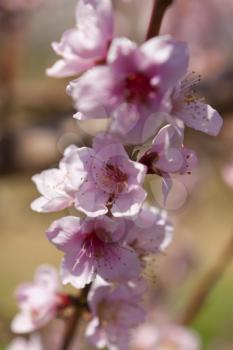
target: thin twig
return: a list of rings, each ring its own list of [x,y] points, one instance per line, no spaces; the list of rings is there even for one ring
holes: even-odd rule
[[[217,259],[213,266],[206,274],[202,279],[195,289],[191,298],[182,316],[179,320],[180,323],[186,325],[190,325],[198,315],[205,303],[209,295],[222,276],[231,261],[233,257],[233,233],[230,238],[225,247],[220,255]]]
[[[158,35],[160,30],[162,21],[165,13],[167,9],[173,2],[173,0],[154,0],[154,3],[152,13],[148,30],[147,34],[146,39],[149,39],[153,37]]]
[[[64,338],[63,343],[61,347],[61,350],[67,350],[73,339],[75,333],[81,316],[81,312],[79,308],[75,308],[75,309],[72,315],[68,321],[67,324]]]
[[[73,340],[81,318],[82,318],[83,312],[88,310],[87,300],[87,296],[90,288],[90,284],[83,289],[81,294],[78,298],[80,304],[76,306],[73,312],[73,313],[67,322],[66,327],[65,333],[61,347],[61,350],[68,350]]]

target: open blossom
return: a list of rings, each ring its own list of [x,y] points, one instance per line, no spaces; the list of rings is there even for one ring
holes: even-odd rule
[[[137,214],[146,196],[146,193],[142,186],[147,167],[137,162],[131,161],[123,146],[110,137],[103,135],[99,135],[94,139],[93,148],[83,147],[79,148],[72,145],[65,150],[63,159],[61,161],[58,169],[45,170],[40,174],[33,176],[33,180],[42,195],[31,204],[33,210],[41,212],[48,212],[60,210],[69,207],[74,204],[77,209],[92,217],[106,214],[109,210],[115,217],[126,216],[131,216]]]
[[[145,312],[141,305],[143,292],[145,289],[142,281],[137,281],[134,283],[123,284],[113,289],[113,286],[99,283],[93,286],[88,296],[89,305],[93,316],[86,330],[86,335],[91,344],[98,348],[103,348],[107,347],[111,350],[127,350],[132,330],[145,319]]]
[[[59,287],[58,276],[56,270],[49,266],[41,266],[36,272],[35,277],[33,282],[21,284],[16,291],[16,297],[17,303],[20,309],[20,313],[16,315],[12,322],[11,327],[12,331],[16,333],[24,333],[31,332],[45,325],[55,317],[60,300],[59,295],[57,294]]]
[[[65,150],[63,159],[60,161],[59,168],[50,169],[42,172],[33,176],[32,179],[36,185],[38,190],[42,195],[42,196],[32,202],[31,207],[34,210],[40,212],[49,212],[58,211],[66,208],[71,206],[74,202],[75,193],[77,192],[78,188],[82,181],[81,179],[85,177],[86,172],[82,168],[78,168],[80,177],[76,179],[75,186],[72,186],[70,177],[73,176],[69,174],[69,164],[75,159],[77,163],[76,168],[80,166],[85,160],[87,156],[88,149],[84,147],[82,148],[78,148],[72,145]]]
[[[147,166],[148,172],[150,174],[156,174],[162,177],[163,181],[162,184],[165,201],[172,185],[172,179],[171,174],[190,174],[192,169],[196,166],[197,160],[195,152],[183,146],[184,139],[184,135],[183,131],[184,130],[172,125],[167,125],[161,129],[155,137],[150,148],[141,157],[139,161]]]
[[[63,58],[56,62],[51,68],[47,70],[47,74],[54,77],[65,77],[78,74],[90,68],[99,62],[104,61],[106,57],[108,47],[113,37],[113,13],[111,0],[79,0],[76,10],[76,27],[65,32],[62,37],[59,43],[53,42],[52,46],[55,52]]]
[[[97,274],[106,280],[111,281],[127,281],[128,279],[137,277],[139,273],[139,261],[137,255],[131,247],[121,243],[122,238],[125,234],[125,228],[124,219],[115,219],[105,216],[100,216],[97,218],[87,218],[83,220],[77,217],[65,217],[54,222],[50,227],[47,232],[48,239],[59,249],[65,253],[61,268],[61,273],[63,284],[71,283],[75,288],[82,288],[87,284],[95,280]]]
[[[125,143],[140,144],[144,142],[148,137],[154,135],[157,127],[161,124],[161,115],[156,113],[167,110],[167,106],[166,95],[186,73],[188,62],[188,56],[186,44],[177,41],[169,36],[161,36],[149,40],[139,47],[133,42],[124,38],[119,38],[113,40],[108,53],[105,65],[101,65],[93,68],[87,72],[80,78],[70,83],[67,92],[73,96],[75,106],[78,112],[75,117],[80,120],[91,118],[102,118],[107,116],[112,118],[112,131],[122,136]]]
[[[40,336],[36,334],[35,334],[31,336],[29,340],[26,339],[22,337],[18,337],[12,340],[10,344],[7,346],[6,350],[43,350],[42,342]]]
[[[77,159],[70,163],[69,167],[72,178],[72,183],[81,177],[79,169],[86,171],[87,176],[79,188],[75,198],[75,207],[89,216],[94,217],[106,214],[109,210],[115,217],[136,215],[139,211],[146,196],[146,193],[142,186],[146,171],[146,167],[139,163],[131,160],[122,145],[109,137],[101,134],[94,138],[93,147],[89,149],[89,153],[85,161],[79,157],[80,166]]]
[[[159,326],[147,323],[138,328],[134,336],[132,343],[132,350],[200,350],[200,341],[196,334],[186,328],[182,326],[172,324]]]
[[[137,216],[130,221],[127,220],[128,224],[126,236],[124,237],[124,241],[136,251],[141,258],[149,254],[163,252],[170,244],[172,240],[173,236],[173,227],[171,223],[168,219],[165,211],[161,211],[155,207],[145,205],[141,210]]]
[[[181,121],[187,126],[214,136],[218,135],[219,132],[222,126],[223,121],[221,117],[218,112],[205,102],[204,98],[200,97],[195,90],[196,86],[200,79],[201,78],[191,74],[184,79],[179,82],[173,91],[171,95],[171,117]]]

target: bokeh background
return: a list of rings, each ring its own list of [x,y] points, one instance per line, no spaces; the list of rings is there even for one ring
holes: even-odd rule
[[[64,30],[74,25],[74,11],[76,0],[44,0],[36,7],[29,10],[4,10],[0,0],[0,228],[0,349],[4,349],[6,345],[12,337],[9,327],[10,321],[17,309],[13,297],[14,288],[24,280],[30,280],[37,265],[48,263],[58,266],[61,256],[46,240],[44,233],[51,221],[68,213],[46,214],[38,214],[31,211],[30,202],[38,195],[31,181],[32,174],[56,164],[66,146],[71,143],[81,145],[90,143],[90,137],[102,126],[97,123],[79,124],[72,119],[72,102],[65,92],[67,81],[47,78],[44,71],[57,59],[50,46],[51,41],[58,40]],[[174,0],[174,5],[167,11],[162,28],[162,33],[171,33],[177,38],[189,42],[191,53],[190,71],[195,71],[202,74],[202,80],[199,87],[200,93],[205,94],[207,101],[221,113],[224,119],[224,126],[219,136],[214,138],[200,133],[188,130],[186,134],[186,144],[197,151],[199,159],[198,169],[188,179],[184,179],[184,187],[178,181],[168,201],[167,205],[170,215],[176,226],[174,242],[165,255],[153,262],[147,274],[151,282],[151,302],[162,305],[175,317],[184,310],[194,289],[209,269],[215,264],[233,233],[233,187],[225,181],[223,174],[225,167],[233,162],[233,29],[232,25],[233,11],[233,2],[229,0]],[[191,326],[198,331],[202,339],[204,350],[233,350],[233,261],[224,272],[216,287],[211,292],[204,306]],[[126,35],[140,43],[144,40],[150,16],[152,1],[131,0],[127,1],[115,0],[114,4],[116,11],[116,35]],[[151,191],[151,199],[161,206],[161,201],[155,190],[156,184],[153,178],[148,178],[148,187]]]

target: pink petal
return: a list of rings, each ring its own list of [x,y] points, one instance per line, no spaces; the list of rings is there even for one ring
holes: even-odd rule
[[[96,270],[99,275],[104,279],[111,282],[114,281],[122,282],[123,281],[128,281],[129,279],[138,277],[139,273],[140,264],[137,256],[135,252],[131,248],[127,247],[121,247],[117,245],[106,245],[104,252],[104,256],[97,259],[96,262]]]
[[[94,183],[90,182],[86,182],[81,186],[79,191],[78,191],[76,199],[75,206],[77,209],[83,212],[87,215],[91,217],[97,217],[97,216],[106,214],[108,211],[106,205],[109,195],[102,190],[99,190]]]
[[[59,60],[51,67],[46,70],[46,74],[51,77],[56,78],[63,78],[72,76],[77,75],[85,70],[89,69],[94,65],[93,61],[81,59],[77,57],[73,59],[67,60],[63,59]]]
[[[94,280],[95,276],[94,257],[91,258],[82,253],[79,249],[76,250],[65,255],[63,259],[60,272],[63,284],[67,284],[69,283],[73,286],[78,289],[84,288],[88,284]]]
[[[108,118],[108,111],[106,107],[106,103],[109,106],[114,105],[115,101],[115,96],[112,95],[112,90],[115,84],[113,75],[109,67],[105,66],[100,66],[91,69],[84,74],[77,80],[70,83],[67,90],[69,94],[73,97],[76,109],[83,115],[87,118]],[[98,82],[98,84],[93,84],[93,81]],[[78,117],[79,115],[74,116]]]
[[[139,211],[147,195],[146,191],[141,188],[140,186],[136,187],[128,193],[120,195],[116,200],[112,207],[111,211],[114,217],[126,216],[132,216],[136,215]]]
[[[98,348],[103,348],[107,345],[106,340],[106,336],[103,330],[100,326],[99,321],[97,317],[95,317],[88,323],[85,334],[89,342],[94,346]]]
[[[53,212],[62,210],[72,205],[72,201],[70,198],[66,197],[59,197],[49,200],[51,199],[47,199],[44,197],[39,197],[38,199],[34,200],[31,204],[31,209],[37,212]]]
[[[153,38],[143,44],[141,48],[142,52],[148,57],[144,64],[146,66],[147,64],[147,69],[151,69],[152,72],[154,68],[153,68],[152,64],[158,66],[154,73],[161,77],[161,84],[164,90],[170,87],[174,87],[178,80],[179,80],[186,74],[188,66],[188,52],[187,45],[174,39],[171,36],[167,35]]]
[[[163,195],[164,199],[163,197],[163,203],[165,207],[166,204],[168,195],[171,189],[172,185],[172,180],[170,176],[167,175],[162,178],[162,191]]]
[[[29,314],[24,313],[20,313],[16,315],[12,321],[11,326],[11,330],[15,333],[19,334],[28,333],[33,331],[37,329],[37,326],[33,323],[31,318]]]
[[[215,136],[219,133],[223,123],[223,121],[219,113],[210,106],[197,100],[194,104],[186,105],[184,109],[177,113],[177,116],[182,119],[187,126],[192,128],[206,133],[210,135]]]
[[[48,238],[56,247],[64,252],[67,252],[71,250],[75,247],[77,248],[77,246],[82,239],[80,236],[81,225],[80,220],[78,217],[70,216],[68,216],[53,222],[51,226],[49,228],[46,233]]]

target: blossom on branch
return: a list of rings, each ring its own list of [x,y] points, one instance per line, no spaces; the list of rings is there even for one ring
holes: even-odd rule
[[[55,77],[65,77],[79,74],[84,71],[90,68],[99,62],[104,61],[106,57],[108,48],[113,36],[113,12],[111,2],[111,0],[79,0],[76,10],[76,27],[68,30],[64,33],[59,43],[55,42],[52,43],[52,47],[57,54],[63,58],[56,62],[51,68],[47,69],[47,75]]]
[[[59,168],[49,169],[42,172],[33,176],[32,179],[35,184],[36,184],[38,191],[43,195],[31,203],[31,208],[38,212],[49,212],[58,211],[64,209],[74,204],[75,194],[86,175],[86,170],[82,168],[82,164],[86,161],[88,154],[88,148],[84,147],[78,148],[72,145],[67,147],[64,153],[64,157],[62,159],[59,164]],[[70,164],[72,163],[74,158],[76,162],[75,169],[79,171],[79,176],[72,182],[72,173],[70,173]]]
[[[55,269],[49,266],[40,266],[36,272],[35,277],[33,282],[24,283],[17,288],[16,293],[16,300],[21,312],[17,314],[13,320],[11,326],[12,331],[16,333],[28,333],[44,326],[55,317],[61,301],[58,292],[60,286],[57,273]]]
[[[127,220],[128,228],[127,226],[126,235],[123,240],[136,251],[140,258],[144,258],[150,254],[154,254],[164,252],[167,247],[169,246],[172,241],[173,237],[173,226],[167,217],[167,213],[165,211],[161,211],[155,207],[145,205],[141,210],[138,215],[131,220]]]
[[[220,132],[223,122],[221,117],[218,112],[205,102],[204,98],[199,96],[196,91],[196,86],[200,80],[200,76],[196,76],[193,72],[177,84],[170,97],[171,109],[170,115],[178,121],[182,121],[185,125],[192,128],[206,133],[210,135],[215,136]],[[172,117],[168,119],[172,121]]]
[[[103,348],[107,347],[111,350],[123,350],[128,349],[128,345],[132,330],[142,322],[145,318],[145,312],[142,306],[142,296],[145,291],[145,287],[143,281],[137,279],[134,283],[122,284],[115,288],[102,282],[98,282],[92,286],[92,288],[88,296],[88,300],[92,314],[92,319],[88,325],[86,331],[86,336],[91,344],[98,348]]]
[[[77,288],[82,288],[86,285],[95,280],[97,274],[104,279],[111,282],[123,282],[136,277],[139,275],[139,260],[137,255],[133,249],[122,242],[122,239],[125,235],[125,224],[124,219],[116,219],[105,216],[100,216],[97,218],[87,218],[83,220],[77,217],[65,217],[54,222],[47,231],[47,237],[56,247],[65,253],[61,268],[61,276],[64,284],[70,283]]]
[[[156,174],[162,177],[162,187],[164,198],[165,202],[172,186],[172,174],[180,174],[178,175],[190,174],[197,162],[197,158],[194,151],[187,148],[183,145],[184,141],[184,130],[175,126],[171,125],[166,125],[160,130],[153,140],[150,148],[140,157],[139,162],[147,166],[147,173],[152,174]]]
[[[188,53],[186,44],[177,41],[169,36],[162,36],[151,39],[143,44],[139,47],[133,42],[125,38],[118,38],[113,40],[109,49],[105,65],[100,65],[91,69],[76,80],[70,83],[67,91],[73,98],[75,106],[78,112],[75,116],[78,120],[84,120],[90,118],[96,118],[111,117],[113,121],[112,128],[112,132],[120,134],[125,143],[140,144],[154,134],[162,122],[160,112],[167,111],[167,101],[166,97],[169,91],[173,89],[186,72],[188,63]]]
[[[146,167],[140,163],[132,161],[121,144],[104,134],[100,134],[94,139],[92,148],[89,148],[89,153],[87,158],[84,163],[80,158],[81,163],[80,167],[86,171],[87,175],[76,194],[75,201],[75,207],[79,210],[83,212],[88,216],[93,217],[106,214],[110,212],[114,217],[129,216],[137,215],[146,197],[146,193],[142,186],[146,171]],[[74,163],[70,167],[70,173],[73,178],[79,178],[79,171],[78,162]]]

